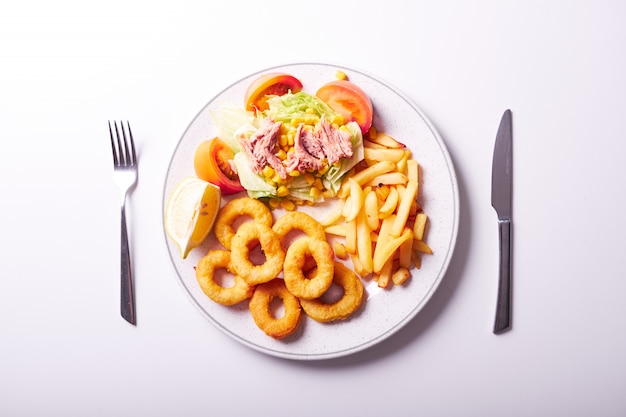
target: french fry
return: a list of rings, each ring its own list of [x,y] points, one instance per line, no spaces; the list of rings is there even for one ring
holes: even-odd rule
[[[346,201],[345,201],[342,213],[345,218],[347,222],[352,221],[356,218],[359,212],[361,211],[363,203],[363,191],[360,185],[355,181],[351,178],[348,178],[349,194]]]
[[[389,259],[384,265],[381,270],[378,276],[378,287],[382,288],[386,288],[391,280],[393,268],[393,260]]]
[[[418,251],[413,251],[412,256],[412,262],[416,269],[420,269],[421,267],[421,257]]]
[[[404,228],[405,228],[410,211],[412,202],[415,200],[418,186],[416,182],[411,181],[407,185],[406,190],[398,207],[396,219],[390,233],[393,236],[400,236]]]
[[[400,267],[399,269],[392,274],[391,279],[395,286],[396,285],[400,285],[404,283],[410,276],[410,273],[408,269],[403,267]]]
[[[362,185],[377,176],[394,170],[396,166],[392,161],[379,161],[373,165],[366,168],[353,175],[351,178],[358,183]]]
[[[413,248],[415,251],[427,254],[432,254],[433,252],[431,248],[423,241],[421,240],[414,240],[413,244]]]
[[[351,254],[356,254],[357,249],[356,234],[356,221],[345,222],[346,234],[346,244],[345,242],[346,250]]]
[[[398,237],[392,238],[383,245],[379,242],[375,248],[373,260],[374,272],[379,273],[386,262],[391,259],[396,251],[404,242],[410,238],[412,234],[410,229],[406,228],[404,232]]]
[[[387,147],[378,143],[372,142],[371,140],[363,139],[363,144],[364,148],[379,149],[387,149]]]
[[[399,248],[399,266],[402,268],[410,269],[411,263],[411,256],[413,252],[413,230],[409,228],[406,229],[410,231],[411,238],[410,236]]]
[[[427,214],[423,213],[417,213],[415,219],[413,230],[414,235],[414,239],[419,240],[423,240],[423,238],[428,218]]]
[[[380,144],[389,148],[403,148],[406,146],[387,134],[381,132],[377,132],[373,138],[370,134],[370,141]]]
[[[401,184],[405,184],[409,181],[406,175],[400,172],[390,172],[388,173],[382,174],[373,178],[364,184],[366,186],[396,185]]]
[[[403,197],[404,197],[406,190],[406,186],[402,184],[395,185],[398,192],[398,204],[399,206],[401,202]]]
[[[386,185],[381,186],[377,187],[374,190],[376,193],[378,199],[382,201],[385,201],[390,191],[390,187]]]
[[[356,222],[356,235],[357,251],[360,261],[363,275],[367,275],[373,271],[372,246],[370,235],[370,229],[368,226],[366,217],[364,211],[361,211],[357,217]]]
[[[378,234],[377,247],[385,245],[389,241],[391,237],[390,238],[389,232],[395,220],[395,214],[393,214],[382,220],[381,226]]]
[[[346,248],[345,245],[340,242],[334,240],[333,245],[333,249],[335,253],[335,254],[339,259],[346,260],[348,257],[348,253]]]
[[[345,204],[345,200],[338,200],[332,207],[325,218],[320,220],[321,225],[325,227],[338,223],[342,216],[342,212]]]
[[[407,163],[410,159],[409,158],[411,157],[411,153],[408,149],[404,151],[404,156],[396,163],[397,167],[397,171],[404,173],[407,171]]]
[[[398,191],[396,187],[389,188],[389,194],[383,205],[379,208],[379,218],[384,219],[390,216],[396,209],[398,203],[399,197]]]
[[[325,233],[328,234],[339,236],[346,237],[347,233],[347,227],[345,223],[341,223],[343,224],[337,224],[325,227]]]
[[[368,226],[370,230],[377,230],[379,225],[379,216],[378,199],[375,191],[371,190],[365,195],[364,210],[367,221]]]
[[[354,270],[358,275],[363,276],[362,270],[362,266],[360,262],[360,258],[355,254],[349,254],[351,260],[353,265]]]
[[[364,158],[369,160],[378,161],[390,161],[396,163],[406,157],[404,149],[375,148],[364,147]]]
[[[418,162],[414,160],[410,159],[412,160],[407,160],[407,176],[409,180],[410,181],[419,182],[419,171]]]

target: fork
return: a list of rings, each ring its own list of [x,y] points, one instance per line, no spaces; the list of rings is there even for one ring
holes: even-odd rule
[[[123,123],[120,122],[121,129],[118,130],[117,122],[113,122],[113,129],[109,120],[109,129],[113,154],[114,170],[114,180],[121,193],[121,292],[120,297],[122,317],[130,323],[136,325],[136,318],[134,294],[126,220],[125,209],[126,198],[129,191],[135,186],[137,179],[137,160],[133,138],[128,120],[127,123],[128,136]]]

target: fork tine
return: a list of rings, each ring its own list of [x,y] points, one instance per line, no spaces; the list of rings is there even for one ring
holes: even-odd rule
[[[123,161],[123,166],[128,166],[130,165],[129,158],[129,152],[128,143],[125,130],[124,125],[122,121],[120,121],[123,143],[123,151],[124,156]]]
[[[128,150],[126,142],[126,135],[124,129],[123,123],[121,121],[120,123],[122,135],[120,135],[118,128],[117,122],[114,122],[115,129],[117,138],[117,143],[119,154],[118,152],[118,157],[120,166],[128,166],[127,160]]]
[[[113,136],[113,133],[110,121],[108,121],[109,126],[110,136],[111,143],[113,156],[114,166],[118,166],[119,164],[118,158],[118,154],[117,150]],[[116,132],[117,130],[117,125],[116,127]]]
[[[128,121],[127,120],[127,125],[129,134],[130,142],[130,165],[133,166],[136,164],[136,154],[134,142],[130,125]]]

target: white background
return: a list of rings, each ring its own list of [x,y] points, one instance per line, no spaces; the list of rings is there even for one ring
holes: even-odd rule
[[[626,314],[624,190],[626,83],[625,25],[626,3],[618,1],[316,1],[54,1],[4,0],[0,6],[0,237],[0,416],[189,416],[312,415],[377,416],[622,416],[626,414]],[[462,209],[458,243],[448,274],[426,308],[394,337],[362,353],[326,361],[302,362],[274,358],[244,347],[223,334],[198,313],[181,290],[169,260],[162,231],[162,188],[170,155],[189,122],[213,95],[242,77],[271,66],[300,61],[333,63],[366,70],[400,89],[425,112],[444,138],[458,171]],[[514,329],[498,337],[492,333],[497,277],[497,221],[490,203],[491,156],[499,118],[506,108],[512,108],[514,125]],[[110,119],[130,119],[140,155],[139,183],[128,204],[137,297],[138,326],[132,327],[119,316],[119,209],[106,122]]]

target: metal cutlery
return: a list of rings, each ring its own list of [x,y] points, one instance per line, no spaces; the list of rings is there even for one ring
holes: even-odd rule
[[[511,243],[512,221],[512,116],[510,110],[506,110],[503,115],[497,133],[493,157],[492,174],[492,205],[496,211],[498,217],[499,235],[499,274],[497,300],[494,330],[495,334],[503,333],[511,328],[511,316],[512,312],[511,305]]]
[[[117,122],[113,122],[113,128],[109,120],[109,127],[114,166],[114,180],[121,193],[121,280],[120,301],[121,313],[122,317],[130,323],[136,325],[136,317],[133,282],[126,219],[125,206],[127,194],[135,186],[137,179],[137,160],[134,142],[130,126],[127,120],[127,130],[121,121],[119,130]]]

